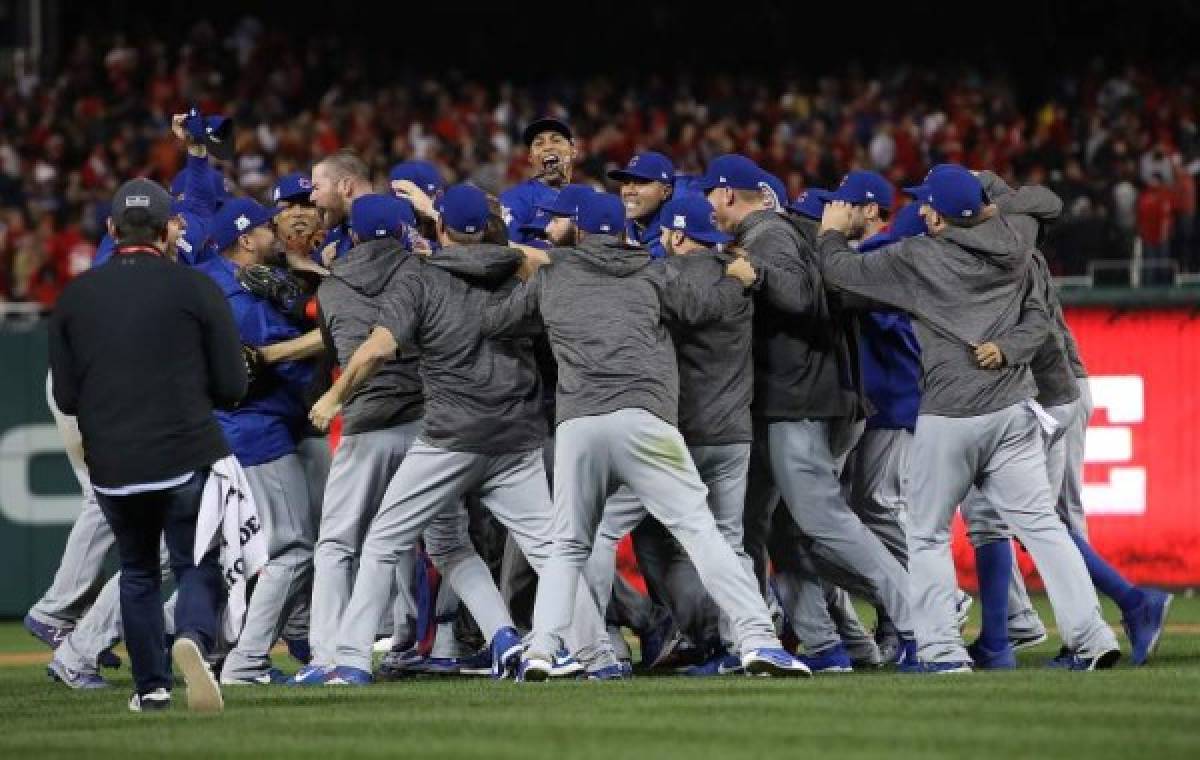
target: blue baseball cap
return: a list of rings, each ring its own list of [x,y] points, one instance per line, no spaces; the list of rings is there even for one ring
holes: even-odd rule
[[[705,173],[700,179],[698,184],[702,192],[707,193],[717,187],[727,187],[746,190],[759,190],[759,181],[762,181],[762,171],[752,160],[737,154],[725,154],[714,159],[707,167]]]
[[[309,203],[312,190],[312,181],[308,174],[301,172],[295,172],[279,178],[272,191],[271,198],[272,202],[277,204],[283,202],[296,202]]]
[[[249,198],[239,197],[230,200],[223,205],[212,218],[209,229],[209,239],[219,252],[228,249],[241,235],[246,234],[258,227],[269,222],[281,211],[277,208],[264,206]]]
[[[581,200],[578,209],[577,225],[582,231],[593,234],[604,234],[615,235],[623,231],[625,223],[625,216],[624,205],[618,196],[608,193],[594,192]]]
[[[893,204],[893,189],[891,183],[879,173],[873,171],[859,170],[853,170],[845,176],[837,189],[833,191],[830,200],[846,202],[853,205],[865,205],[871,203],[877,203],[881,208],[890,210]]]
[[[350,219],[350,230],[362,241],[392,237],[399,238],[402,234],[405,226],[415,226],[416,220],[414,209],[408,201],[389,194],[366,194],[355,199],[351,204]]]
[[[772,198],[774,209],[782,213],[786,210],[788,198],[786,186],[780,178],[760,168],[761,178],[759,182],[759,189],[766,193]]]
[[[445,183],[440,171],[431,162],[420,160],[408,160],[396,164],[389,172],[389,181],[396,181],[407,180],[416,185],[432,198],[445,189]]]
[[[799,195],[787,208],[792,212],[810,219],[818,221],[822,218],[825,205],[830,199],[831,192],[821,188],[808,188]]]
[[[897,239],[903,239],[928,234],[928,229],[919,212],[920,204],[914,202],[906,205],[899,210],[893,219],[889,232]]]
[[[573,135],[569,126],[561,120],[551,117],[543,117],[532,122],[524,128],[522,135],[524,144],[529,148],[538,134],[549,131],[557,133],[569,140],[573,140]]]
[[[447,227],[461,233],[472,234],[484,231],[490,212],[487,196],[482,190],[467,184],[458,184],[448,188],[436,204],[436,209]]]
[[[714,245],[731,241],[732,237],[719,231],[715,224],[715,212],[712,206],[703,196],[693,195],[670,200],[664,206],[660,217],[662,226],[671,230],[682,231],[688,238],[710,245]]]
[[[659,152],[648,151],[634,155],[624,169],[611,170],[607,174],[608,178],[620,182],[631,181],[654,181],[669,185],[673,185],[675,173],[674,167],[669,158]]]
[[[519,231],[526,234],[540,235],[544,235],[547,227],[553,217],[545,211],[538,209],[529,221],[519,226]]]
[[[576,217],[582,201],[597,193],[590,186],[579,184],[570,184],[563,187],[550,203],[536,205],[536,209],[552,216],[563,216]]]
[[[918,203],[928,204],[943,216],[950,219],[967,220],[977,217],[983,208],[984,202],[982,186],[977,177],[964,167],[958,165],[948,164],[937,167],[929,172],[924,183],[920,186],[905,188],[905,192],[914,197]]]

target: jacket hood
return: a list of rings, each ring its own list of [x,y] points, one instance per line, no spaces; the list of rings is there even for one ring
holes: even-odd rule
[[[515,248],[489,244],[471,244],[445,247],[437,251],[427,258],[428,263],[464,279],[479,281],[486,285],[497,285],[512,277],[524,256]]]
[[[331,268],[332,275],[354,290],[365,296],[374,297],[383,292],[396,272],[412,254],[403,248],[399,241],[391,238],[368,241],[354,247],[343,257],[335,260]]]
[[[999,198],[995,202],[1001,214],[1022,214],[1030,216],[1043,223],[1055,221],[1060,215],[1063,207],[1061,199],[1053,192],[1043,186],[1023,186],[1015,191]]]
[[[946,240],[953,242],[975,255],[988,260],[997,266],[1012,270],[1018,270],[1026,264],[1031,246],[1005,216],[998,214],[973,227],[948,227],[941,236]]]
[[[577,260],[584,262],[590,266],[611,276],[624,277],[634,274],[649,264],[651,260],[649,253],[643,248],[623,244],[615,236],[595,235],[587,238],[569,254]]]

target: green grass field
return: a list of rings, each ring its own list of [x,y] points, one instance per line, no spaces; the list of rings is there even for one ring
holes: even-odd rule
[[[0,624],[0,757],[301,757],[591,758],[956,758],[1113,758],[1143,760],[1200,757],[1200,599],[1178,596],[1157,658],[1150,666],[1087,674],[1047,671],[1040,665],[1057,651],[1055,640],[1021,655],[1023,667],[1016,672],[947,676],[909,676],[878,672],[789,681],[732,677],[698,680],[670,677],[639,677],[623,683],[557,682],[523,685],[482,680],[426,678],[360,689],[261,687],[226,688],[226,712],[219,716],[190,716],[179,702],[169,714],[133,715],[124,708],[131,686],[127,668],[110,677],[114,689],[76,693],[48,681],[41,665],[11,663],[39,647],[17,624]]]

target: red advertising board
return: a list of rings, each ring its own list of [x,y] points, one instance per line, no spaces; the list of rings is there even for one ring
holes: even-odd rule
[[[1092,545],[1134,582],[1168,586],[1199,586],[1200,578],[1200,314],[1185,309],[1118,312],[1111,308],[1068,309],[1067,317],[1089,372],[1095,412],[1089,423],[1084,472],[1084,502]],[[962,585],[975,588],[973,556],[960,524],[956,526],[955,555]],[[1025,552],[1017,552],[1023,569],[1032,573],[1032,564]]]

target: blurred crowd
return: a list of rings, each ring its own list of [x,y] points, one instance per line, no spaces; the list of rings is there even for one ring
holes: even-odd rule
[[[182,166],[183,151],[169,133],[170,116],[193,104],[232,116],[237,124],[237,158],[223,167],[234,192],[263,197],[277,175],[305,167],[338,148],[351,147],[365,158],[382,184],[391,163],[408,157],[435,161],[450,181],[469,179],[493,193],[523,178],[526,165],[519,130],[536,115],[549,114],[568,119],[579,137],[576,176],[601,182],[605,172],[643,148],[670,154],[681,173],[700,173],[708,159],[725,152],[742,152],[785,180],[793,197],[807,186],[833,187],[851,167],[876,168],[902,187],[922,177],[929,166],[945,160],[994,169],[1012,183],[1045,183],[1064,197],[1066,213],[1044,244],[1057,274],[1084,274],[1091,259],[1129,259],[1136,247],[1146,259],[1171,262],[1182,271],[1200,272],[1195,176],[1200,169],[1197,97],[1200,67],[1156,75],[1148,68],[1113,66],[1099,60],[1053,74],[1042,95],[1032,98],[1005,76],[962,69],[897,68],[867,72],[856,67],[806,78],[730,74],[692,78],[685,72],[623,80],[607,76],[534,85],[475,81],[430,65],[427,76],[376,72],[362,53],[332,36],[302,46],[248,17],[226,29],[200,22],[175,39],[78,38],[66,46],[62,65],[53,77],[39,76],[17,56],[14,77],[0,79],[0,300],[52,303],[67,280],[88,267],[107,216],[107,201],[121,180],[141,174],[167,183]]]

